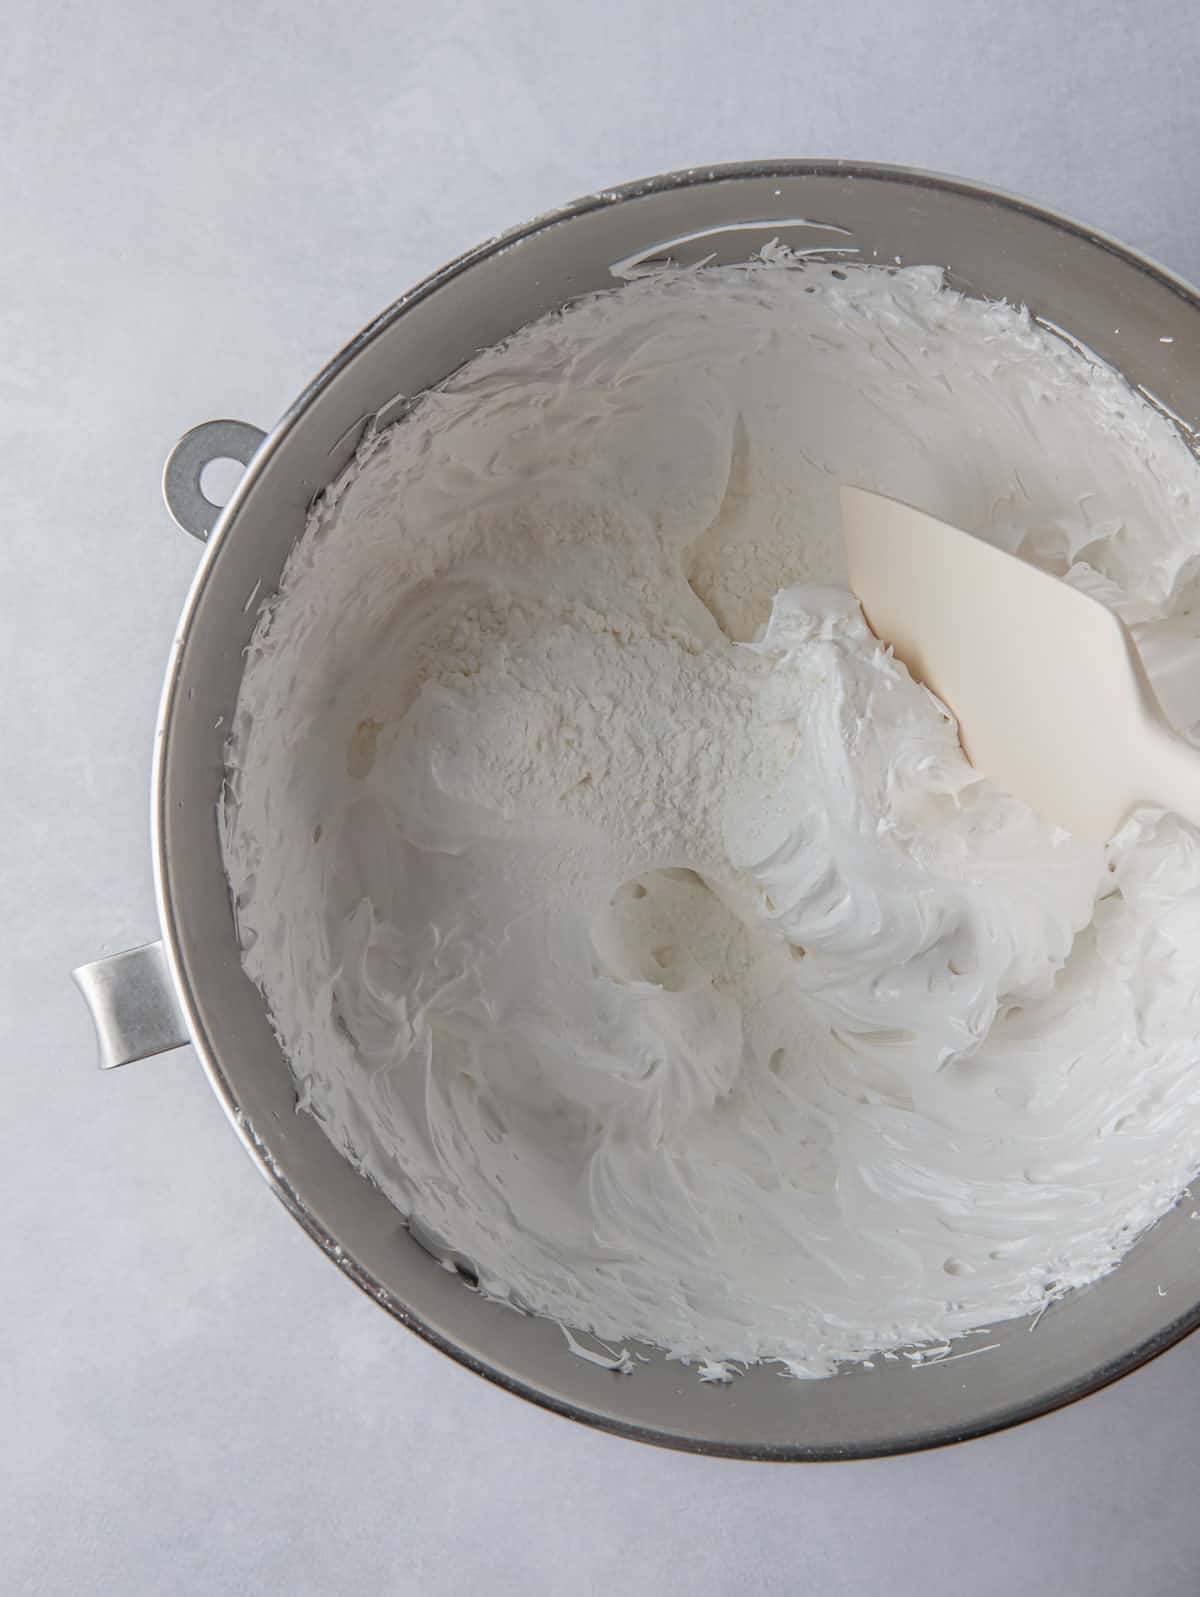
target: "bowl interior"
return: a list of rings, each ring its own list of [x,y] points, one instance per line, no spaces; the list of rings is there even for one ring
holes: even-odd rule
[[[613,264],[653,259],[742,261],[774,237],[795,248],[852,251],[847,259],[946,266],[953,284],[972,294],[1019,303],[1098,353],[1190,426],[1200,399],[1200,302],[1185,286],[1104,238],[1022,202],[971,185],[910,171],[830,162],[781,163],[676,174],[582,201],[463,257],[394,306],[338,356],[279,423],[232,499],[206,553],[181,623],[164,696],[154,802],[161,910],[168,951],[200,1055],[237,1129],[283,1201],[338,1265],[395,1315],[455,1357],[522,1394],[575,1417],[639,1438],[701,1451],[758,1458],[832,1458],[886,1454],[958,1439],[1036,1415],[1093,1389],[1166,1347],[1200,1321],[1200,1228],[1179,1205],[1140,1242],[1115,1273],[1049,1309],[1037,1326],[1015,1320],[961,1346],[988,1352],[919,1367],[904,1359],[853,1369],[829,1381],[783,1382],[773,1368],[756,1368],[727,1386],[702,1385],[693,1373],[657,1354],[631,1378],[604,1371],[570,1354],[560,1328],[484,1301],[437,1265],[411,1238],[390,1203],[340,1157],[308,1116],[295,1114],[292,1082],[257,992],[241,971],[216,829],[224,744],[255,613],[250,595],[272,592],[313,497],[347,463],[369,417],[396,415],[400,400],[438,382],[478,351],[579,295],[615,286]]]

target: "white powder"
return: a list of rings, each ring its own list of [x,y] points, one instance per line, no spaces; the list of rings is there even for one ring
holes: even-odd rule
[[[244,944],[309,1109],[441,1257],[469,1262],[488,1291],[611,1341],[646,1337],[721,1381],[735,1362],[774,1358],[799,1375],[914,1343],[940,1350],[963,1331],[1028,1311],[1109,1268],[1200,1165],[1200,847],[1183,822],[1145,814],[1105,852],[1074,841],[974,776],[940,707],[878,648],[839,582],[836,488],[851,481],[918,504],[1101,593],[1134,623],[1150,668],[1181,724],[1196,718],[1200,647],[1185,588],[1199,545],[1200,469],[1166,422],[1108,374],[1010,308],[961,300],[931,271],[766,267],[666,275],[575,306],[477,359],[370,446],[316,514],[257,630],[239,702],[222,836]]]

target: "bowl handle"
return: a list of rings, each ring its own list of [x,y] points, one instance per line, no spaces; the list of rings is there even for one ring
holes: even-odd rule
[[[221,419],[204,422],[191,429],[180,438],[169,454],[164,467],[162,489],[167,508],[178,527],[205,542],[222,513],[222,508],[207,498],[201,490],[200,481],[204,469],[215,460],[231,459],[248,466],[266,436],[263,430],[239,420]]]
[[[108,1069],[182,1046],[190,1040],[187,1024],[166,963],[162,941],[144,945],[77,968],[71,973],[89,1008],[98,1035],[100,1068]]]

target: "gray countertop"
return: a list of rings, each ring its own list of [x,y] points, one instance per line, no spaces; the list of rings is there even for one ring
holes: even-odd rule
[[[0,1192],[0,1590],[17,1593],[610,1593],[844,1593],[1192,1597],[1200,1586],[1200,1339],[1073,1409],[966,1447],[896,1461],[789,1469],[673,1456],[580,1429],[501,1394],[408,1335],[344,1282],[265,1191],[187,1050],[102,1077],[71,966],[156,935],[148,846],[148,765],[161,669],[198,549],[169,525],[157,493],[162,460],[177,433],[214,414],[269,424],[322,362],[377,310],[448,256],[518,220],[603,184],[671,167],[776,154],[853,156],[925,166],[984,180],[1060,207],[1200,279],[1198,28],[1191,2],[859,3],[480,0],[173,4],[8,3],[0,59],[0,450],[2,465],[0,904],[8,931],[0,976]]]

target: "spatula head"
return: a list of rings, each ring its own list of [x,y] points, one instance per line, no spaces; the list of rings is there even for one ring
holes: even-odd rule
[[[1154,801],[1154,753],[1168,733],[1131,639],[1119,618],[1101,603],[1021,560],[909,506],[860,489],[842,489],[842,519],[850,582],[872,630],[955,715],[966,757],[986,776],[1080,838],[1106,843],[1138,803]]]

